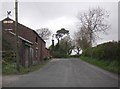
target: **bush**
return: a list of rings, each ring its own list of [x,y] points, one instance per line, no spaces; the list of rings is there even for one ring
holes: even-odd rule
[[[63,52],[57,51],[58,50],[52,52],[52,57],[57,58],[67,58],[69,56],[67,55]]]
[[[15,52],[11,51],[4,51],[6,52],[2,52],[2,57],[5,62],[14,62],[15,60],[14,56],[15,58]]]
[[[101,44],[95,47],[94,46],[91,50],[90,48],[86,50],[81,54],[84,56],[91,56],[91,52],[92,52],[92,56],[93,58],[102,59],[111,60],[109,61],[114,60],[120,59],[118,58],[118,54],[120,50],[118,48],[118,43],[116,42],[106,42],[108,43]]]
[[[50,58],[46,57],[45,56],[44,61],[49,60],[49,59]]]
[[[2,73],[5,74],[16,74],[17,72],[16,68],[16,64],[11,62],[12,63],[3,63],[2,66]]]

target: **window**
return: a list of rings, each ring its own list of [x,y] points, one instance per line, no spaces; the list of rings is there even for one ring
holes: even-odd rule
[[[36,36],[36,43],[38,43],[38,38]]]
[[[38,56],[38,50],[36,50],[36,59]]]

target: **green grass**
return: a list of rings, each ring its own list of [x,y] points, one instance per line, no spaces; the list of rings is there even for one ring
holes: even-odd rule
[[[49,60],[45,61],[44,61],[39,64],[33,65],[29,68],[20,67],[20,71],[19,73],[16,69],[16,65],[12,63],[8,63],[4,65],[3,65],[2,69],[2,73],[3,75],[7,75],[20,74],[27,74],[27,73],[35,71],[41,68],[47,63],[48,63]]]
[[[11,63],[6,63],[8,64],[3,64],[2,67],[2,73],[5,74],[13,74],[17,73],[16,69],[15,64]]]
[[[29,68],[21,68],[21,72],[22,74],[30,72],[36,71],[43,67],[44,65],[48,63],[49,60],[45,60],[47,61],[44,61],[39,64],[34,65]]]
[[[109,71],[115,73],[119,73],[120,75],[120,72],[119,68],[118,61],[114,60],[116,61],[111,61],[103,60],[102,58],[102,60],[89,57],[81,56],[80,58],[84,61],[88,62],[89,63],[97,66]]]

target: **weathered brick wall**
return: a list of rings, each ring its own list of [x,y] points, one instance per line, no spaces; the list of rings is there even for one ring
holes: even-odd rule
[[[16,48],[16,36],[14,36],[13,34],[10,34],[9,32],[4,30],[2,32],[3,35],[2,35],[2,39],[4,39],[4,41],[8,42],[10,44],[9,46],[11,46],[12,49],[10,51],[13,51],[16,52],[16,49],[15,48]],[[23,45],[22,45],[23,43],[21,39],[19,39],[19,57],[21,61],[19,62],[24,61],[23,57],[20,54],[23,53],[23,50],[21,50],[23,48]],[[2,51],[8,51],[8,50],[6,50],[6,48],[4,48],[5,46],[4,46],[5,45],[3,41],[3,44],[2,44]],[[5,49],[5,50],[4,49]]]
[[[28,41],[22,40],[20,37],[19,40],[19,48],[18,46],[19,50],[18,48],[19,52],[19,58],[20,64],[24,66],[24,67],[28,67],[30,61],[29,60],[30,56],[29,58],[30,52],[29,54],[30,48],[30,46],[25,45],[26,43],[32,46],[32,45],[27,42]],[[4,30],[2,31],[3,35],[2,39],[6,40],[10,45],[12,48],[12,50],[10,50],[16,52],[16,48],[15,50],[16,46],[16,36],[7,31]],[[4,50],[5,49],[3,45],[3,47],[3,51],[7,51],[8,50]],[[2,44],[4,45],[6,44]]]
[[[3,30],[2,33],[2,37],[3,41],[6,41],[8,42],[13,50],[15,50],[16,44],[16,40],[15,36],[11,34],[7,31]],[[3,52],[5,48],[4,47],[5,43],[4,45],[4,42],[3,42],[2,46],[3,44],[2,48],[3,46]],[[21,42],[20,41],[20,43],[21,43]]]
[[[44,58],[45,58],[49,57],[46,55],[48,55],[47,50],[46,48],[44,51]]]

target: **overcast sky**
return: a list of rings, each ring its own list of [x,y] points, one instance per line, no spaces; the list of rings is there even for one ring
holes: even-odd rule
[[[104,34],[99,34],[100,37],[104,39],[100,40],[97,40],[97,44],[98,44],[114,40],[118,40],[118,3],[116,2],[88,2],[85,0],[86,2],[50,2],[37,2],[32,2],[35,0],[31,0],[31,2],[22,2],[22,0],[18,0],[19,2],[19,9],[18,13],[19,19],[18,18],[19,22],[20,23],[35,30],[41,28],[47,27],[48,28],[52,31],[53,35],[57,30],[59,30],[62,28],[64,28],[70,31],[71,36],[73,36],[74,32],[78,30],[78,28],[76,27],[78,20],[77,18],[78,12],[85,12],[90,8],[95,8],[99,6],[99,7],[103,8],[109,12],[110,16],[108,19],[109,24],[111,24],[111,28],[112,29],[108,30],[108,35]],[[10,10],[11,11],[12,11],[10,18],[14,19],[14,2],[2,2],[2,15],[0,16],[0,20],[4,19],[6,16],[6,12]],[[51,45],[51,37],[49,41],[47,41],[47,46]]]

